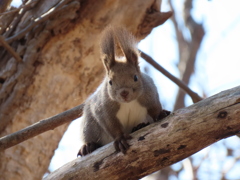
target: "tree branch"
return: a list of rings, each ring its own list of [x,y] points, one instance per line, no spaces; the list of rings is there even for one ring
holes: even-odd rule
[[[2,44],[2,46],[6,48],[6,49],[18,62],[22,62],[22,60],[20,56],[18,56],[20,55],[16,53],[13,49],[4,39],[0,34],[0,44]]]
[[[7,30],[5,29],[8,28],[7,32],[5,33],[4,33],[4,37],[6,38],[10,36],[11,34],[12,36],[13,31],[15,31],[17,26],[21,20],[22,18],[25,14],[25,13],[35,6],[37,2],[36,0],[32,0],[34,1],[29,1],[25,4],[23,4],[18,8],[15,9],[15,10],[9,11],[13,13],[16,9],[16,11],[20,11],[16,14],[18,14],[16,18],[15,17],[11,23],[9,23],[9,25],[5,27],[4,32]]]
[[[14,13],[18,11],[19,11],[24,8],[28,8],[37,2],[35,1],[29,1],[25,4],[23,4],[19,6],[19,7],[12,10],[7,11],[2,13],[0,13],[0,16],[9,14]]]
[[[0,151],[6,149],[22,142],[33,137],[49,130],[51,130],[65,123],[70,122],[73,120],[74,120],[82,115],[82,110],[84,106],[84,104],[82,104],[80,105],[75,107],[59,114],[55,116],[42,120],[36,123],[21,130],[6,136],[0,138]]]
[[[218,141],[236,134],[240,131],[240,86],[223,92],[203,100],[189,107],[178,110],[162,121],[153,124],[132,134],[133,138],[129,143],[130,147],[126,154],[116,153],[112,142],[111,143],[82,158],[79,158],[65,165],[47,176],[44,180],[51,180],[56,179],[60,180],[75,179],[82,179],[86,180],[91,179],[96,179],[100,180],[105,179],[138,179],[181,160]]]
[[[190,32],[192,40],[190,42],[184,38],[183,34],[180,29],[175,16],[172,18],[176,33],[178,42],[179,52],[179,68],[180,72],[182,75],[182,80],[185,84],[189,84],[190,78],[192,74],[194,71],[194,67],[196,59],[196,56],[203,38],[204,36],[204,30],[202,24],[197,24],[192,17],[190,12],[192,9],[192,0],[186,0],[184,4],[184,21],[186,25]],[[184,103],[185,93],[179,89],[174,107],[174,110],[181,108],[185,106]],[[169,3],[172,10],[173,10],[172,0],[169,0]]]
[[[195,103],[202,100],[202,98],[196,93],[191,90],[185,83],[174,76],[161,66],[148,55],[140,50],[139,49],[142,58],[144,59],[150,64],[164,75],[167,77],[181,88],[187,93],[188,93],[190,97],[191,97],[193,102]]]
[[[0,150],[3,150],[13,146],[44,132],[55,128],[63,124],[71,121],[81,116],[82,114],[83,104],[80,105],[50,118],[41,121],[14,133],[1,138],[0,139]],[[167,71],[149,56],[140,50],[141,54],[142,59],[143,58],[154,67],[174,82],[180,87],[184,89],[192,98],[194,103],[195,103],[201,100],[202,98],[200,97],[194,92],[190,89],[182,82],[174,76]]]
[[[45,21],[51,16],[60,11],[62,7],[70,1],[71,0],[64,0],[60,1],[54,8],[52,8],[48,11],[39,17],[33,20],[32,21],[28,26],[18,33],[17,34],[10,37],[5,40],[9,43],[13,42],[13,41],[21,38],[34,27],[41,23]],[[71,4],[76,6],[76,2],[73,1]]]

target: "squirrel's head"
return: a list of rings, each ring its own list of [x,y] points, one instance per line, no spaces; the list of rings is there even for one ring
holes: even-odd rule
[[[128,32],[124,29],[121,28],[117,29],[109,28],[105,30],[101,44],[102,49],[102,60],[106,70],[107,74],[107,87],[110,98],[116,101],[121,102],[127,103],[135,99],[142,94],[143,89],[142,80],[140,69],[138,63],[139,53],[136,47],[136,42],[133,36]],[[123,55],[121,59],[116,57],[116,48],[117,44]]]

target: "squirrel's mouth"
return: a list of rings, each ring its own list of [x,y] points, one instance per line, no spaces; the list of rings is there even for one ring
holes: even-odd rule
[[[128,103],[132,101],[134,99],[132,99],[128,97],[125,98],[121,97],[120,100],[121,103]]]

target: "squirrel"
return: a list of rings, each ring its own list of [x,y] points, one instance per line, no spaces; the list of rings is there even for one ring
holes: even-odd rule
[[[106,76],[96,92],[86,100],[81,123],[81,137],[84,143],[77,155],[84,156],[92,152],[96,149],[110,142],[114,141],[114,146],[117,152],[121,151],[124,155],[125,154],[130,145],[126,142],[131,138],[130,133],[139,129],[157,120],[160,116],[164,117],[168,115],[168,111],[164,111],[162,108],[156,86],[151,78],[147,75],[141,72],[138,64],[139,54],[136,41],[133,35],[123,28],[117,28],[109,27],[104,31],[100,45],[101,47],[102,61],[106,71]],[[117,52],[119,48],[124,56],[122,59],[116,56]]]

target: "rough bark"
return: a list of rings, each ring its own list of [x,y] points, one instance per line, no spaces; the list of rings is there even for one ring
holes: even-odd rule
[[[116,26],[125,26],[132,32],[137,35],[139,40],[143,38],[151,32],[152,28],[161,24],[169,17],[169,14],[163,14],[159,12],[159,5],[161,1],[149,1],[141,0],[135,1],[119,0],[115,1],[111,0],[98,1],[92,0],[73,1],[67,0],[60,1],[56,0],[52,1],[42,0],[28,6],[24,6],[20,14],[16,17],[11,16],[10,20],[4,21],[4,27],[11,26],[9,30],[5,29],[1,30],[2,35],[5,39],[18,54],[21,58],[22,62],[17,61],[2,47],[0,47],[0,120],[0,137],[9,134],[35,123],[40,119],[53,116],[82,103],[90,93],[92,93],[102,79],[104,71],[99,57],[98,42],[102,30],[109,24]],[[0,179],[41,179],[42,175],[46,172],[51,158],[67,126],[68,125],[64,125],[49,132],[45,133],[0,153],[0,171],[1,175]],[[55,12],[50,11],[52,7],[57,7]]]
[[[113,179],[111,180],[120,179],[138,179],[181,160],[195,153],[209,145],[220,140],[234,135],[240,132],[240,86],[223,92],[203,100],[191,106],[176,111],[162,121],[151,125],[133,134],[133,138],[130,142],[131,146],[126,155],[120,153],[116,153],[112,143],[105,146],[82,158],[79,158],[65,165],[52,173],[43,180],[52,180],[85,179],[83,180],[92,179]]]

